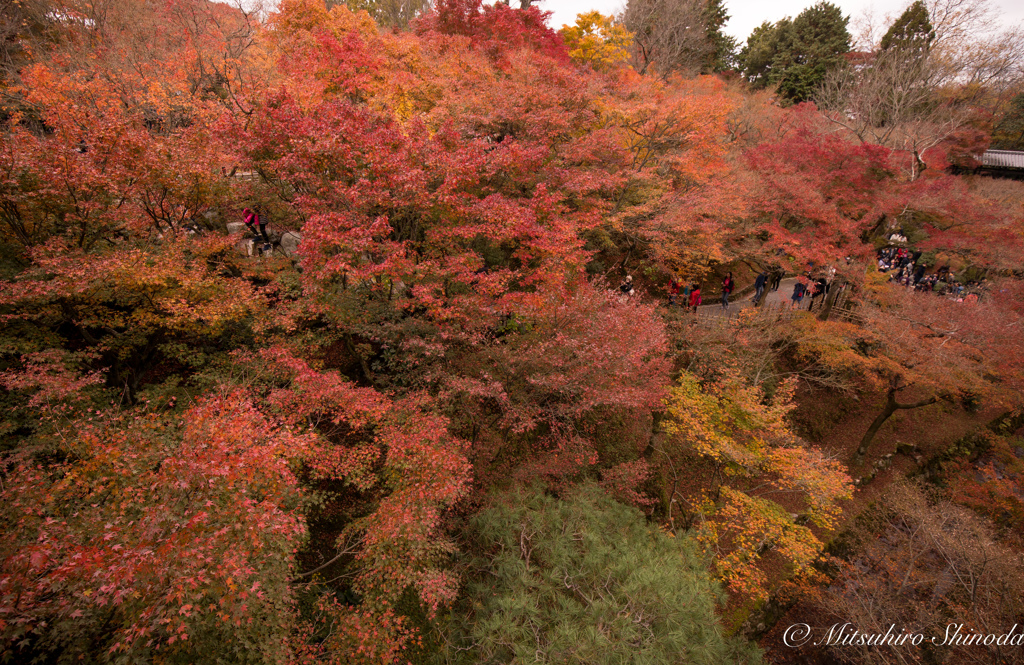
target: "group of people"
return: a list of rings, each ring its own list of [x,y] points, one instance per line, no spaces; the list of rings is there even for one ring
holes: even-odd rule
[[[878,267],[879,271],[884,272],[895,269],[901,270],[908,266],[913,266],[917,262],[921,255],[920,251],[911,252],[910,250],[900,247],[888,247],[879,250],[878,257]]]
[[[878,270],[883,273],[891,272],[889,281],[919,292],[929,292],[951,297],[959,301],[971,301],[979,299],[978,293],[982,285],[973,281],[961,284],[949,266],[941,266],[933,273],[925,275],[926,266],[918,262],[921,256],[920,250],[912,252],[904,248],[888,247],[878,251]]]
[[[889,280],[917,291],[927,291],[952,297],[959,301],[976,301],[984,285],[977,282],[960,283],[949,266],[940,267],[935,273],[925,275],[926,266],[918,262],[923,252],[891,246],[879,250],[877,257],[879,272],[892,272]],[[796,281],[791,298],[791,308],[801,309],[805,298],[809,297],[808,311],[823,306],[830,291],[837,271],[831,266],[816,276],[812,274],[814,264],[810,264],[807,271]],[[701,286],[697,283],[685,283],[673,275],[668,286],[668,301],[670,306],[682,305],[686,310],[695,312],[702,303]],[[785,272],[780,268],[776,267],[760,272],[755,279],[753,302],[755,306],[759,305],[767,292],[778,291]],[[721,307],[728,311],[730,295],[736,290],[733,275],[730,271],[721,281]],[[621,293],[628,296],[634,295],[633,277],[629,275],[619,287]],[[901,232],[893,235],[903,242],[907,241]],[[847,256],[847,264],[852,261]]]
[[[683,307],[696,313],[698,307],[702,304],[701,285],[697,283],[686,283],[673,276],[670,280],[668,287],[668,299],[670,307],[682,303]],[[758,304],[766,291],[777,291],[783,277],[783,271],[777,268],[760,272],[755,281],[755,289],[754,304]],[[735,283],[732,272],[728,272],[722,281],[720,302],[723,309],[728,310],[730,296],[735,290]],[[623,294],[630,295],[634,294],[632,276],[628,276],[619,288]]]
[[[816,278],[812,277],[809,271],[796,281],[791,298],[791,308],[801,309],[804,298],[810,296],[808,311],[814,311],[816,305],[823,306],[830,290],[835,273],[835,268],[829,268],[826,275],[821,275]]]
[[[682,295],[682,304],[687,311],[692,310],[695,314],[697,309],[702,303],[702,299],[700,285],[696,283],[692,283],[683,284],[677,278],[672,277],[668,286],[669,305],[673,306],[678,304]]]

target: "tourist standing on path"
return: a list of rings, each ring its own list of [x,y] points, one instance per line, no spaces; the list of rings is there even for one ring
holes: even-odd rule
[[[801,303],[805,293],[806,293],[806,286],[801,279],[796,282],[793,293],[791,297],[792,301],[791,307],[800,308]]]
[[[755,294],[753,302],[755,306],[758,306],[765,289],[767,278],[765,271],[761,271],[758,275],[755,281]]]
[[[913,274],[912,283],[915,285],[921,281],[925,272],[926,268],[923,264],[917,266]]]
[[[727,310],[729,305],[728,301],[728,297],[734,288],[734,280],[730,271],[722,282],[722,296],[721,300],[723,309]]]
[[[771,291],[776,291],[780,288],[781,282],[783,275],[783,271],[778,268],[773,270],[772,274]]]
[[[702,301],[699,284],[694,284],[692,290],[690,294],[689,303],[689,307],[693,309],[693,313],[696,313],[698,306],[702,304]]]
[[[811,299],[809,307],[809,311],[813,311],[818,298],[821,297],[823,303],[827,290],[827,283],[824,278],[820,278],[812,284]]]
[[[677,279],[673,276],[670,281],[668,289],[669,301],[669,305],[671,306],[676,304],[680,289],[680,285]]]

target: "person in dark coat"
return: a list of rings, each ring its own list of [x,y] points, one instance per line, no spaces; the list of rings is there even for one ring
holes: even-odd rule
[[[809,311],[813,311],[817,300],[820,296],[823,300],[826,293],[827,287],[827,282],[824,278],[820,278],[813,283],[811,294],[811,300],[809,306]]]
[[[801,278],[794,286],[793,293],[791,297],[792,303],[791,307],[799,308],[807,288]]]
[[[757,306],[764,292],[767,280],[767,276],[765,272],[761,270],[756,279],[754,285],[755,288],[754,305]]]

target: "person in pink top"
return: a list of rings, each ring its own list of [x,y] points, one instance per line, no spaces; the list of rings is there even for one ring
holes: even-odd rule
[[[264,244],[263,251],[270,251],[270,240],[266,230],[266,223],[262,218],[258,212],[246,207],[243,211],[243,220],[247,227],[253,234],[257,240],[262,237]]]

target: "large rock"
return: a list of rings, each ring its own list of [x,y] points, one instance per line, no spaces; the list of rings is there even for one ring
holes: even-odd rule
[[[228,222],[226,227],[229,234],[243,234],[243,239],[236,243],[235,249],[238,254],[246,256],[262,255],[263,240],[254,238],[244,222]],[[272,228],[268,226],[266,230],[275,251],[280,250],[286,257],[292,257],[296,255],[301,239],[301,234],[295,231],[285,231],[278,233]]]
[[[301,236],[298,232],[292,231],[287,231],[282,233],[279,246],[281,250],[286,256],[291,257],[297,254],[298,248],[301,240]]]
[[[235,245],[234,248],[238,255],[251,257],[255,253],[255,243],[253,239],[249,238],[238,241]]]

